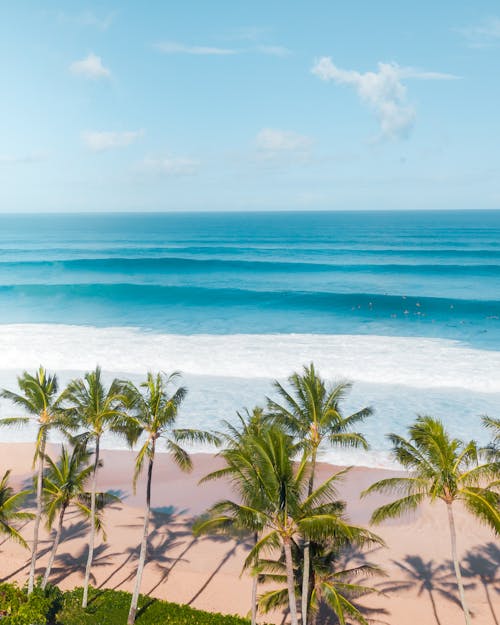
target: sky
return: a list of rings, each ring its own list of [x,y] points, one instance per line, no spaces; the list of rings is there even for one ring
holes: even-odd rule
[[[0,4],[0,212],[13,212],[430,209],[500,209],[500,4],[496,1],[406,1],[262,0],[66,2],[21,1]]]

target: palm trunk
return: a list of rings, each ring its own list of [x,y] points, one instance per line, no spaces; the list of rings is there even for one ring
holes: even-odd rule
[[[90,522],[89,547],[88,556],[86,566],[83,590],[82,604],[82,608],[86,608],[88,603],[88,591],[92,564],[94,551],[95,535],[96,505],[97,475],[99,462],[100,446],[100,438],[99,435],[96,439],[96,443],[94,464],[93,477],[91,491],[91,509]]]
[[[44,575],[41,587],[45,589],[49,579],[51,571],[59,544],[62,532],[64,516],[66,510],[66,506],[62,506],[59,517],[58,524],[50,556]]]
[[[36,565],[38,546],[39,530],[42,513],[42,502],[43,480],[44,460],[46,440],[45,439],[45,435],[43,435],[40,446],[39,453],[37,482],[36,505],[36,513],[34,525],[33,536],[31,560],[28,584],[28,595],[32,593],[34,586],[36,569]]]
[[[309,597],[310,558],[310,542],[307,538],[304,544],[303,563],[303,570],[301,604],[302,625],[307,625]],[[311,455],[311,473],[308,486],[308,497],[313,493],[317,451],[317,448],[314,446]]]
[[[258,581],[258,577],[259,577],[258,573],[254,573],[254,576],[252,582],[252,596],[251,619],[251,625],[256,625],[257,621],[257,601]],[[258,533],[254,533],[254,545],[256,545],[258,541]]]
[[[144,518],[143,534],[140,551],[138,568],[137,571],[135,585],[127,621],[127,625],[134,625],[137,610],[139,594],[147,552],[148,536],[151,502],[151,485],[155,448],[155,444],[153,440],[152,448],[152,452],[149,460],[146,497],[146,506]]]
[[[455,526],[453,512],[451,503],[447,503],[448,517],[450,530],[452,558],[457,582],[458,588],[466,625],[471,625],[471,617],[466,603],[464,590],[460,567],[457,555]]]
[[[484,588],[487,600],[492,616],[495,625],[499,625],[496,615],[495,611],[491,598],[487,583],[483,580],[482,579],[483,588]]]
[[[286,567],[287,583],[291,621],[291,625],[298,625],[297,607],[295,593],[295,586],[292,555],[290,540],[291,539],[287,538],[283,540],[284,548]]]

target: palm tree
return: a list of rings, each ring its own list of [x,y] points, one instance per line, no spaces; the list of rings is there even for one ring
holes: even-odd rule
[[[94,522],[96,530],[103,530],[102,522],[100,513],[106,504],[119,501],[118,497],[109,493],[98,493],[97,510],[93,518],[89,502],[92,496],[86,489],[87,484],[94,473],[95,463],[89,464],[91,453],[81,446],[75,447],[71,453],[63,446],[59,459],[55,461],[46,456],[47,467],[44,477],[44,484],[43,497],[48,529],[52,528],[57,515],[57,525],[48,564],[42,582],[42,590],[47,585],[59,544],[63,528],[65,514],[71,506],[75,508],[77,513],[84,518]]]
[[[42,513],[42,494],[45,451],[48,435],[51,430],[60,429],[68,425],[61,416],[60,407],[60,397],[58,397],[58,384],[56,375],[49,375],[41,365],[34,376],[25,371],[17,380],[21,393],[16,393],[5,389],[0,392],[0,396],[9,400],[29,414],[29,417],[19,417],[5,418],[0,421],[0,425],[8,426],[13,425],[23,425],[34,421],[37,427],[37,435],[33,465],[38,462],[36,501],[36,514],[33,532],[32,551],[28,585],[28,595],[33,591],[38,547],[39,529]]]
[[[89,543],[82,598],[82,607],[86,608],[88,601],[88,589],[94,552],[96,523],[96,497],[98,470],[100,463],[100,444],[103,435],[106,431],[116,429],[119,419],[123,414],[123,398],[120,383],[115,379],[107,389],[103,383],[101,370],[98,365],[94,371],[86,373],[83,379],[76,379],[70,382],[62,396],[67,404],[66,411],[83,431],[79,438],[79,442],[86,445],[93,444],[95,449],[94,458],[94,467],[92,473],[91,498],[91,520],[89,534]]]
[[[500,474],[500,419],[486,416],[482,416],[482,422],[483,426],[491,433],[492,437],[491,444],[487,447],[493,461],[497,463],[497,475]]]
[[[312,363],[308,366],[304,366],[302,373],[293,373],[288,379],[290,391],[277,381],[273,385],[280,401],[268,399],[268,410],[273,419],[279,423],[303,445],[311,464],[311,469],[308,493],[311,493],[314,487],[317,457],[320,446],[325,442],[332,446],[368,449],[368,444],[362,433],[356,432],[354,428],[372,414],[372,408],[366,407],[348,416],[344,416],[341,411],[341,403],[351,388],[351,384],[343,381],[330,386],[324,381]],[[309,601],[309,581],[310,561],[309,545],[307,540],[304,546],[304,570],[302,596],[302,616],[304,625],[307,623],[307,612]]]
[[[293,567],[292,546],[297,538],[303,538],[320,540],[327,536],[347,538],[362,530],[346,524],[341,515],[343,505],[337,501],[334,483],[344,474],[345,470],[333,476],[307,496],[309,479],[307,472],[308,464],[306,454],[295,470],[293,459],[297,451],[297,447],[290,436],[274,425],[265,429],[258,435],[248,440],[246,454],[237,471],[230,476],[241,503],[228,500],[221,501],[212,507],[212,512],[224,518],[231,518],[247,527],[262,528],[261,536],[248,555],[245,566],[253,565],[259,555],[265,550],[284,549],[288,598],[292,625],[298,625],[298,618],[295,591],[295,579]]]
[[[370,576],[385,575],[380,568],[363,560],[355,565],[348,566],[346,559],[346,549],[328,539],[321,542],[311,542],[311,579],[312,589],[308,612],[315,623],[322,603],[328,606],[336,616],[340,625],[346,625],[346,618],[361,625],[368,625],[368,622],[355,603],[355,599],[379,591],[365,584],[365,579]],[[280,586],[286,582],[285,565],[281,556],[279,560],[259,559],[259,568],[264,582],[270,582]],[[262,594],[259,599],[260,608],[265,612],[286,606],[286,588],[278,588]],[[300,583],[303,573],[302,550],[295,543],[292,552],[294,559],[294,568],[297,580],[295,593],[300,594]],[[372,542],[371,536],[367,536],[367,542]],[[361,540],[361,546],[367,544]],[[353,543],[348,548],[354,548]]]
[[[464,442],[449,435],[441,421],[430,416],[421,416],[409,428],[409,438],[406,439],[396,434],[387,435],[393,446],[393,454],[396,459],[410,474],[405,477],[387,478],[375,483],[363,492],[362,496],[375,492],[401,494],[400,498],[376,509],[372,516],[372,523],[379,523],[387,519],[397,517],[408,511],[414,510],[426,500],[433,502],[439,499],[446,504],[450,532],[452,559],[466,624],[471,625],[470,614],[466,602],[456,543],[456,533],[453,506],[459,500],[479,520],[490,526],[496,533],[500,533],[500,522],[499,495],[487,486],[495,471],[494,465],[486,460],[485,454],[474,441]]]
[[[10,470],[7,470],[0,481],[0,533],[7,535],[7,537],[14,540],[28,549],[28,545],[16,527],[17,522],[32,519],[34,515],[30,513],[19,511],[30,491],[26,490],[16,493],[13,488],[9,485]]]
[[[186,395],[187,391],[185,387],[179,387],[170,395],[169,387],[181,376],[178,372],[169,375],[148,373],[147,378],[138,388],[130,382],[123,382],[129,413],[123,424],[123,429],[127,432],[128,440],[132,445],[142,434],[145,438],[136,458],[134,477],[134,488],[147,458],[148,464],[146,490],[146,500],[142,540],[134,590],[128,617],[127,625],[133,625],[137,609],[138,600],[147,551],[151,502],[152,477],[157,441],[164,438],[167,450],[172,454],[173,461],[184,471],[192,470],[192,462],[190,456],[179,444],[185,441],[218,443],[217,437],[201,431],[190,429],[179,429],[174,427],[179,408]]]
[[[219,478],[228,478],[237,484],[240,479],[244,479],[245,469],[252,464],[252,451],[251,442],[252,438],[260,435],[268,425],[261,407],[255,406],[251,412],[245,408],[245,414],[237,413],[239,423],[235,426],[225,420],[226,431],[221,434],[224,447],[218,455],[225,459],[225,468],[211,473],[200,480],[200,484]],[[249,516],[245,514],[233,515],[221,514],[216,506],[207,511],[193,527],[195,535],[215,533],[220,533],[232,536],[251,535],[254,545],[258,542],[260,532],[263,528],[259,518]],[[256,625],[258,604],[257,597],[259,578],[257,572],[253,570],[251,610],[251,625]],[[259,488],[257,484],[255,490],[248,490],[248,495],[252,495],[252,506],[257,509],[259,505]]]

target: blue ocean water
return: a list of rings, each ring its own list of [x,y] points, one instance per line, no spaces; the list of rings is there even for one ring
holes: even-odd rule
[[[248,213],[51,215],[0,215],[0,322],[55,323],[136,326],[174,333],[291,333],[370,334],[451,338],[488,349],[500,349],[500,212],[493,211],[423,212]]]
[[[418,412],[439,415],[458,435],[482,438],[478,415],[500,411],[500,211],[368,212],[0,215],[0,387],[12,387],[20,370],[43,365],[59,372],[63,381],[99,363],[110,377],[118,373],[140,380],[146,370],[182,370],[190,391],[182,417],[190,426],[215,427],[245,405],[262,404],[272,391],[271,382],[314,360],[326,377],[352,380],[355,384],[345,409],[371,404],[377,412],[365,429],[373,447],[371,453],[335,452],[332,461],[374,465],[388,464],[387,431],[402,431]],[[2,431],[2,437],[22,437],[30,435]],[[9,406],[0,405],[0,413],[9,415]]]

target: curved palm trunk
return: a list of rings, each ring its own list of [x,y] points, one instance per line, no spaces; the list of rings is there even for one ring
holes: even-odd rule
[[[303,565],[303,573],[301,597],[301,608],[302,624],[307,625],[308,620],[309,589],[310,567],[310,541],[306,540],[304,544]],[[311,456],[311,473],[308,486],[308,497],[313,492],[317,452],[317,448],[313,446],[313,450]]]
[[[88,591],[92,564],[94,551],[95,537],[96,502],[97,476],[99,463],[100,445],[100,437],[96,437],[96,443],[94,465],[91,492],[91,509],[90,522],[89,547],[88,556],[86,566],[83,590],[82,604],[82,608],[86,608],[88,603]]]
[[[291,625],[298,625],[297,606],[296,604],[295,589],[292,554],[291,549],[290,539],[284,539],[283,543],[284,547],[287,581],[287,585],[289,601],[289,605],[291,620]]]
[[[57,551],[59,544],[62,532],[64,517],[66,510],[66,506],[63,506],[60,513],[56,533],[53,544],[49,560],[44,575],[41,587],[44,590],[48,582]]]
[[[471,625],[471,617],[466,602],[462,578],[457,554],[456,541],[456,535],[453,511],[451,503],[447,503],[448,516],[450,531],[451,543],[452,557],[458,588],[466,625]]]
[[[251,621],[251,625],[256,625],[257,621],[257,613],[258,607],[257,602],[258,580],[258,574],[254,574],[252,582],[252,594]],[[258,533],[254,533],[254,545],[256,545],[258,541]]]
[[[36,565],[38,546],[39,530],[42,513],[42,501],[43,481],[44,459],[46,442],[45,435],[42,439],[39,452],[37,482],[36,505],[36,513],[34,525],[33,536],[31,560],[28,584],[28,594],[32,593],[34,586],[36,569]]]
[[[136,577],[135,585],[127,621],[127,625],[134,625],[137,609],[139,595],[144,567],[147,553],[148,535],[151,504],[151,486],[154,456],[154,441],[153,443],[152,454],[149,461],[147,482],[146,501],[146,506],[144,518],[143,534],[140,551],[139,562]]]

